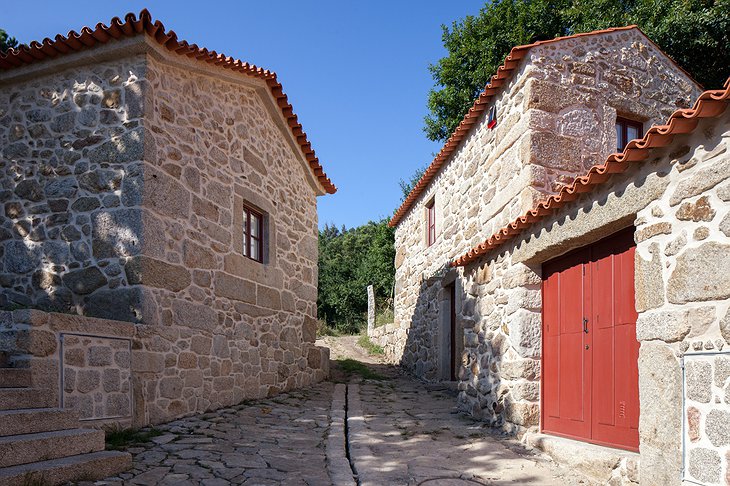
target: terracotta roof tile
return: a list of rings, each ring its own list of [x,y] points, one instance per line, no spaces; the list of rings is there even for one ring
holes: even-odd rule
[[[549,196],[523,215],[501,229],[484,241],[453,261],[450,266],[464,266],[474,261],[486,253],[498,247],[533,224],[567,203],[576,199],[582,194],[594,190],[596,186],[606,182],[612,174],[624,172],[636,162],[647,160],[651,150],[669,145],[675,135],[691,133],[697,126],[700,118],[718,117],[725,111],[730,101],[730,78],[724,83],[724,89],[706,91],[701,94],[692,108],[676,110],[669,118],[665,124],[651,127],[642,138],[630,141],[622,153],[616,153],[609,155],[603,164],[593,166],[585,175],[575,178],[571,184],[563,187],[557,194]]]
[[[140,12],[138,19],[133,13],[128,13],[122,20],[115,16],[108,26],[99,22],[94,29],[83,27],[80,32],[70,31],[67,36],[57,35],[53,40],[46,38],[41,43],[34,41],[28,46],[23,45],[18,49],[10,49],[6,55],[0,54],[0,71],[21,67],[33,63],[54,58],[72,52],[94,47],[112,40],[144,34],[168,50],[200,61],[264,80],[276,101],[294,137],[301,148],[310,167],[328,194],[336,193],[336,188],[325,174],[311,145],[283,91],[275,73],[242,61],[178,39],[174,30],[166,31],[164,25],[159,21],[153,21],[149,11],[145,9]]]
[[[425,190],[444,164],[455,151],[490,103],[500,87],[510,78],[513,72],[518,66],[520,61],[531,48],[538,46],[586,36],[591,36],[619,31],[634,30],[641,31],[635,24],[631,26],[612,28],[550,39],[514,47],[506,57],[504,62],[498,69],[458,126],[426,170],[421,178],[412,190],[390,221],[389,226],[396,226],[407,213],[421,194]]]

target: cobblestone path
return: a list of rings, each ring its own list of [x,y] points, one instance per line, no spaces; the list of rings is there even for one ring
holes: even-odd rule
[[[499,436],[479,422],[456,412],[454,406],[456,402],[455,394],[444,387],[424,385],[403,375],[379,382],[371,380],[348,386],[348,412],[350,452],[362,486],[390,485],[465,486],[482,484],[495,485],[589,485],[589,482],[539,455],[528,452],[512,439]]]
[[[128,449],[133,455],[134,469],[96,484],[121,485],[277,485],[452,486],[519,484],[524,485],[590,485],[587,481],[539,455],[527,452],[514,440],[496,435],[482,424],[455,412],[455,395],[445,387],[423,384],[404,375],[396,368],[369,361],[368,365],[378,379],[364,379],[356,373],[335,372],[332,379],[346,383],[325,382],[309,388],[250,403],[176,421],[157,427],[162,433],[150,442]]]
[[[307,389],[280,395],[276,397],[175,421],[168,424],[156,427],[162,434],[143,446],[132,448],[134,469],[104,481],[104,484],[187,486],[192,485],[214,486],[234,484],[253,485],[329,485],[330,481],[325,465],[325,441],[328,430],[333,384],[326,382]]]

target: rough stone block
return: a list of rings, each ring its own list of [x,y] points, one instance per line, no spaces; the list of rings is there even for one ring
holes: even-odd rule
[[[191,276],[189,271],[185,267],[168,263],[160,260],[142,255],[139,255],[126,260],[124,267],[128,283],[131,285],[144,285],[157,288],[167,289],[174,292],[179,292],[188,287],[191,283]]]
[[[140,239],[142,232],[142,212],[138,209],[120,209],[111,211],[102,210],[92,214],[92,227],[93,249],[94,256],[98,259],[135,255],[139,253],[141,245]]]
[[[173,323],[178,326],[189,327],[210,332],[214,330],[218,323],[217,313],[209,306],[190,302],[178,299],[174,299],[172,304],[173,318]]]
[[[642,258],[639,252],[635,252],[635,290],[636,300],[635,304],[637,312],[642,312],[662,306],[664,303],[664,296],[665,292],[663,276],[663,266],[658,243],[653,243],[649,249],[651,256],[651,260],[646,260]]]
[[[163,377],[159,382],[159,392],[161,397],[173,399],[182,397],[183,381],[180,377]]]
[[[508,361],[506,360],[501,363],[500,371],[502,376],[507,379],[513,380],[521,378],[532,381],[534,380],[538,380],[540,376],[540,361],[535,359],[522,359],[517,361]]]
[[[689,314],[686,310],[680,311],[668,311],[643,313],[639,315],[636,326],[637,340],[642,341],[657,339],[670,343],[683,340],[689,333],[692,324],[688,318]]]
[[[281,297],[280,292],[276,289],[259,285],[257,288],[256,304],[261,307],[277,310],[281,310]]]
[[[672,230],[672,223],[664,221],[657,223],[638,229],[635,234],[635,242],[640,243],[653,237],[658,235],[665,234],[671,234]]]
[[[668,281],[667,294],[670,302],[678,304],[690,302],[730,299],[730,281],[727,277],[730,273],[730,245],[714,242],[707,242],[696,248],[690,248],[686,250],[677,257],[677,264]]]
[[[190,192],[181,184],[166,173],[155,168],[146,163],[144,167],[143,199],[143,203],[146,207],[155,211],[162,215],[175,219],[182,218],[186,220],[191,210],[191,201]]]
[[[688,407],[686,412],[687,416],[688,435],[691,442],[697,442],[700,438],[700,430],[701,412],[695,407],[692,406]]]
[[[215,294],[221,297],[225,297],[231,299],[246,302],[253,304],[256,303],[256,284],[252,282],[245,280],[220,272],[215,272],[214,283]]]
[[[535,358],[540,356],[541,352],[541,317],[539,313],[529,311],[521,309],[508,317],[509,338],[508,338],[512,346],[520,356],[528,358]]]
[[[711,206],[708,196],[702,196],[695,203],[688,202],[682,203],[678,209],[677,208],[676,216],[679,220],[696,222],[705,221],[709,222],[714,218],[716,211]]]
[[[689,460],[688,469],[690,476],[699,481],[709,484],[718,484],[720,479],[721,465],[721,460],[718,452],[710,449],[697,447],[699,448],[694,448],[689,451]]]
[[[712,367],[709,362],[699,361],[691,361],[686,364],[686,374],[687,398],[702,403],[709,403],[712,398]]]
[[[104,289],[98,290],[84,299],[82,306],[84,314],[89,316],[131,322],[138,322],[141,317],[141,313],[143,298],[143,294],[142,289],[135,287],[124,287],[126,288]]]
[[[730,411],[725,410],[713,409],[707,415],[705,421],[705,433],[712,445],[718,448],[730,445]]]
[[[65,286],[75,293],[81,295],[86,295],[91,293],[107,284],[107,280],[103,272],[96,267],[92,266],[69,272],[63,275],[62,279]]]
[[[682,378],[679,363],[671,347],[658,341],[642,342],[639,353],[639,393],[642,405],[639,420],[639,432],[642,455],[640,465],[640,484],[671,484],[679,478],[681,470],[681,436],[678,432],[682,428],[683,413],[679,404],[682,400]],[[662,400],[648,400],[643,397],[662,397]]]
[[[88,362],[89,366],[108,366],[112,364],[113,356],[112,348],[105,346],[90,346],[88,349]]]
[[[215,256],[210,248],[205,248],[187,239],[183,244],[184,261],[186,266],[189,268],[212,269],[216,268],[217,264]]]
[[[689,177],[680,181],[670,199],[670,205],[675,206],[685,199],[699,195],[723,181],[730,179],[730,158],[725,158],[709,166],[695,172]]]

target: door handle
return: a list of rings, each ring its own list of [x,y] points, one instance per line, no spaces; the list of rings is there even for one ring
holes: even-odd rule
[[[583,332],[587,334],[589,332],[588,329],[588,320],[587,318],[583,318]]]

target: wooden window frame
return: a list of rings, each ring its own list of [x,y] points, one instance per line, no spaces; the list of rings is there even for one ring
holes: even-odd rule
[[[643,123],[638,121],[623,117],[617,116],[615,125],[622,128],[621,129],[620,137],[617,133],[617,151],[622,153],[629,141],[634,140],[628,138],[628,128],[633,127],[637,129],[638,134],[638,138],[642,138],[644,134],[643,131]],[[620,143],[623,137],[624,143],[622,147]]]
[[[242,209],[243,213],[243,255],[247,258],[260,263],[263,263],[264,259],[264,247],[263,243],[264,237],[264,216],[262,212],[244,204]],[[258,219],[258,237],[252,235],[251,226],[252,216],[256,216]],[[258,258],[254,258],[251,254],[251,244],[252,240],[257,243],[258,251]]]
[[[436,240],[436,215],[435,198],[429,201],[426,205],[427,234],[426,241],[428,247],[432,246]]]

